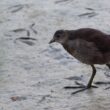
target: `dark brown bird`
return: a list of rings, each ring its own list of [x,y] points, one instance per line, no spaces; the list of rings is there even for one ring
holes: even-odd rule
[[[96,73],[96,69],[94,65],[95,64],[106,64],[110,69],[110,35],[108,35],[98,30],[90,28],[80,28],[82,29],[72,30],[60,30],[56,31],[54,35],[52,41],[51,39],[50,43],[57,42],[61,44],[68,53],[69,53],[77,59],[83,63],[90,65],[91,65],[92,69],[93,70],[92,75],[86,87],[84,86],[80,88],[84,88],[83,87],[86,89],[93,87],[92,84],[92,82]],[[68,87],[66,88],[70,88],[72,87]]]

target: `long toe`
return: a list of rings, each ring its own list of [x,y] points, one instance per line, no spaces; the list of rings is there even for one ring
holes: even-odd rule
[[[82,92],[89,89],[94,88],[99,88],[97,86],[93,86],[89,87],[86,86],[84,87],[83,88],[72,93],[72,95],[76,94],[80,92]]]
[[[83,88],[83,89],[78,90],[74,92],[72,92],[72,95],[82,92],[86,90],[87,90],[87,88]]]
[[[106,85],[104,86],[110,85],[110,81],[106,82],[104,82],[98,81],[94,83],[97,85]],[[110,89],[110,87],[106,87],[105,90]]]
[[[77,89],[82,88],[86,88],[86,86],[65,86],[64,89]]]
[[[98,88],[98,87],[93,85],[91,86],[86,86],[81,83],[77,82],[74,82],[79,86],[65,86],[64,89],[77,89],[81,88],[86,89],[94,88]]]
[[[110,84],[110,81],[106,82],[105,82],[98,81],[94,83],[97,85],[106,85]]]
[[[92,85],[89,87],[87,85],[88,90],[90,88],[99,88],[97,86],[93,85]]]

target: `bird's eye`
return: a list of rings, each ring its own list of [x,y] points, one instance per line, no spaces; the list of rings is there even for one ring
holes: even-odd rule
[[[59,35],[55,36],[58,38],[61,36]]]

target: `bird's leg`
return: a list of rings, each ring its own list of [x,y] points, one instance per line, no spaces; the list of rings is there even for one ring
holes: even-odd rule
[[[76,81],[74,82],[79,86],[67,86],[63,88],[68,89],[81,88],[88,88],[92,87],[96,88],[96,86],[92,86],[92,82],[96,73],[96,70],[94,66],[92,65],[91,64],[92,70],[93,70],[92,75],[87,86],[86,86],[83,84]]]
[[[92,86],[92,83],[96,73],[96,67],[95,69],[94,65],[91,65],[93,73],[92,71],[92,75],[87,85],[87,86],[84,87],[84,88],[74,92],[71,94],[75,94],[86,90],[92,88],[90,87],[97,88],[97,86]]]
[[[91,64],[92,70],[93,70],[92,75],[88,83],[87,88],[91,88],[93,86],[91,86],[95,75],[96,73],[96,69],[93,64],[92,66]]]
[[[93,70],[92,75],[86,87],[85,85],[84,85],[80,83],[76,82],[75,83],[80,86],[71,86],[73,87],[69,86],[63,87],[66,89],[74,89],[83,88],[79,90],[72,93],[72,94],[76,94],[76,93],[84,91],[91,88],[91,87],[96,88],[98,87],[96,86],[92,86],[92,84],[94,77],[96,73],[96,69],[95,69],[94,65],[91,65],[92,69]]]
[[[110,84],[110,81],[106,82],[98,81],[99,82],[95,82],[95,84],[100,85],[106,85]],[[110,77],[110,74],[106,72],[104,73],[106,77]],[[110,64],[106,64],[106,65],[110,70]],[[106,89],[110,89],[110,87],[106,87],[108,88],[104,88]]]

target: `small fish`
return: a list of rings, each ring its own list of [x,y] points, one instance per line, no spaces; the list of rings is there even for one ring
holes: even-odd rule
[[[28,30],[27,30],[26,29],[27,33],[28,39],[30,35],[30,31]]]
[[[86,8],[84,9],[91,10],[95,10],[91,8]]]
[[[38,39],[27,37],[19,37],[21,38],[17,38],[16,40],[20,39],[23,40],[36,40]]]
[[[17,101],[26,100],[28,98],[21,96],[15,96],[11,97],[12,102],[13,101]]]
[[[82,76],[83,78],[82,74],[81,76],[74,76],[66,78],[66,79],[71,80],[82,80]]]
[[[22,28],[17,29],[11,30],[14,32],[19,32],[26,31],[26,29]]]
[[[110,84],[110,82],[95,82],[95,84],[100,85],[106,84]]]
[[[20,11],[22,8],[23,10],[23,7],[20,7],[16,8],[16,9],[11,11],[11,13],[14,13]]]
[[[37,34],[37,31],[32,27],[36,24],[34,23],[30,25],[30,29],[36,34]]]
[[[81,17],[85,16],[92,17],[97,15],[97,13],[93,12],[87,12],[89,13],[84,13],[77,16]]]
[[[70,0],[60,0],[55,2],[56,4],[59,3],[68,1]]]
[[[15,40],[15,44],[17,40],[19,40],[24,43],[31,46],[35,44],[36,43],[32,41],[36,40],[38,39],[27,37],[21,37],[16,39]]]
[[[8,8],[10,10],[12,10],[11,13],[14,13],[19,11],[24,8],[24,5],[20,4],[16,5],[13,6]]]

